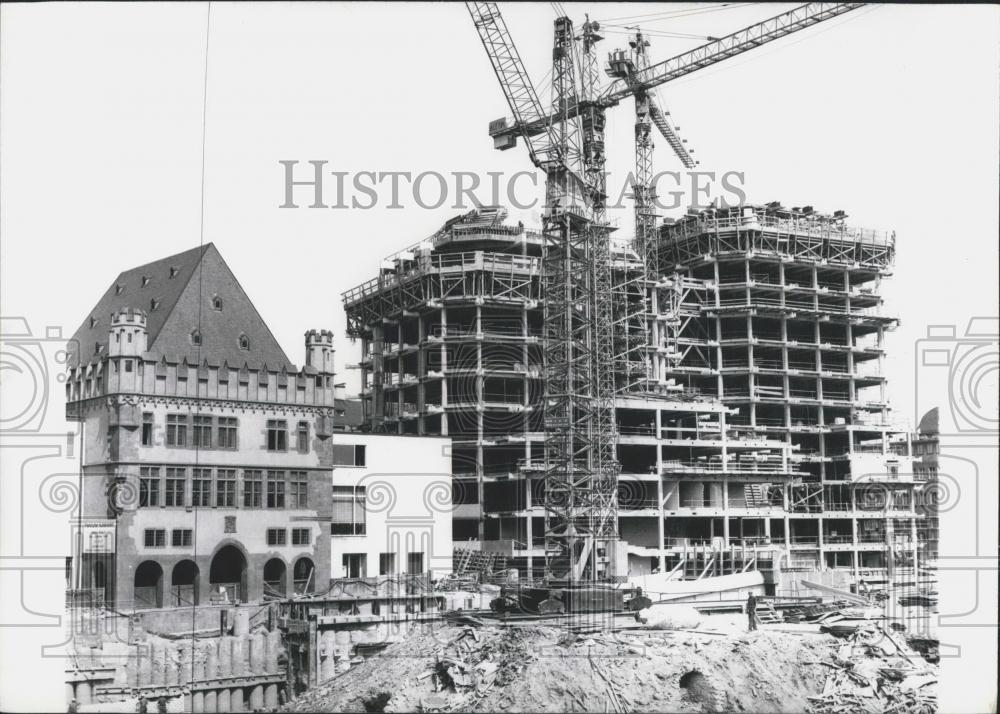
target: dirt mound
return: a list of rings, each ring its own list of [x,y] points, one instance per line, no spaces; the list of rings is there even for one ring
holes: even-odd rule
[[[708,634],[690,631],[639,631],[575,635],[554,627],[470,627],[439,625],[414,632],[376,657],[362,663],[323,686],[305,693],[287,706],[286,711],[513,711],[663,711],[696,712],[731,711],[769,712],[806,710],[807,696],[822,691],[828,670],[820,661],[830,661],[836,645],[831,636],[760,631],[733,635]]]

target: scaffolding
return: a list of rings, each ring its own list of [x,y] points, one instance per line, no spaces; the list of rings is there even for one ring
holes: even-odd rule
[[[617,392],[613,404],[619,473],[617,530],[632,574],[672,569],[685,551],[707,543],[712,551],[747,541],[765,553],[760,563],[783,557],[784,568],[834,568],[869,579],[888,572],[887,522],[893,520],[894,553],[911,554],[918,545],[912,529],[917,522],[906,450],[896,443],[881,376],[882,339],[895,321],[880,314],[879,280],[889,272],[892,241],[882,244],[889,257],[866,247],[866,261],[813,259],[816,249],[800,234],[762,239],[744,225],[740,216],[691,216],[687,221],[713,226],[740,223],[739,239],[722,234],[715,245],[685,224],[661,226],[655,243],[665,275],[647,276],[634,250],[613,247],[611,276],[643,285],[649,337],[642,348],[652,367],[644,391]],[[514,543],[510,563],[526,577],[538,577],[545,554],[545,446],[551,430],[545,418],[544,314],[551,290],[541,236],[519,228],[469,227],[474,215],[452,223],[421,249],[396,255],[378,278],[344,294],[350,326],[363,341],[362,369],[371,419],[386,430],[407,434],[442,434],[452,437],[455,539]],[[880,234],[791,217],[783,220],[843,244],[847,235],[869,247]],[[707,246],[736,248],[679,260],[675,237]],[[618,358],[612,361],[618,386],[624,380]],[[839,255],[860,255],[857,248],[838,247]],[[773,252],[791,245],[803,246],[803,252]],[[758,217],[770,213],[766,207],[750,207]],[[623,319],[616,301],[612,320]]]

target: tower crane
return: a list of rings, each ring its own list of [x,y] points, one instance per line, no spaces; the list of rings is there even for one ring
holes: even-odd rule
[[[601,40],[599,24],[587,18],[577,36],[569,17],[556,17],[554,29],[551,103],[544,106],[529,77],[496,2],[466,2],[467,7],[514,118],[491,121],[489,131],[497,150],[513,149],[519,137],[526,143],[532,162],[546,173],[546,197],[543,216],[544,333],[545,527],[546,583],[572,586],[611,581],[624,570],[617,538],[617,437],[614,416],[616,362],[609,240],[606,205],[604,130],[607,110],[629,96],[636,101],[636,245],[646,254],[653,241],[651,125],[656,127],[688,169],[695,161],[667,121],[654,93],[656,87],[860,7],[863,3],[808,3],[658,63],[649,62],[642,33],[637,33],[632,52],[612,51],[606,68],[613,81],[600,86],[596,45]]]

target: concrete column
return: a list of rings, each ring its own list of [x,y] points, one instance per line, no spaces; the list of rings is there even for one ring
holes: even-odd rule
[[[264,691],[264,706],[269,710],[274,710],[278,705],[278,684],[267,684]]]
[[[883,514],[884,519],[885,537],[885,563],[887,574],[887,580],[891,583],[893,577],[896,569],[895,558],[895,554],[893,546],[895,538],[895,527],[892,519]]]
[[[124,665],[126,686],[135,687],[139,685],[139,663],[138,658],[128,657]]]
[[[195,682],[205,680],[205,665],[206,652],[204,646],[197,646],[192,654],[194,660],[194,664],[192,670],[192,677]]]
[[[265,673],[265,649],[266,647],[265,638],[261,633],[256,633],[250,637],[249,644],[250,673],[256,675]]]
[[[164,682],[166,686],[177,686],[179,683],[179,673],[177,659],[178,649],[173,647],[163,649]]]
[[[281,635],[279,631],[274,631],[268,634],[268,654],[266,662],[268,673],[276,673],[279,671],[278,662],[278,655],[281,648]]]
[[[654,412],[655,418],[654,423],[656,443],[656,457],[655,468],[657,475],[657,493],[658,505],[657,509],[658,521],[657,527],[658,531],[658,567],[661,573],[666,572],[666,567],[664,509],[664,503],[665,497],[663,485],[663,469],[662,446],[660,442],[662,437],[662,412],[658,407]],[[654,296],[657,291],[653,290]]]
[[[177,683],[181,685],[187,685],[191,680],[192,671],[191,666],[191,648],[187,645],[181,645],[177,650]]]
[[[447,377],[443,376],[441,380],[441,404],[443,408],[441,416],[441,433],[444,437],[448,435],[448,422],[447,418],[448,392]],[[440,348],[440,366],[443,375],[445,375],[447,366],[447,350],[446,343],[443,339]],[[447,324],[446,307],[440,308],[440,320],[442,328],[442,337],[447,336]]]
[[[527,568],[529,576],[532,572],[533,566],[533,556],[531,555],[533,546],[533,529],[531,479],[524,475],[521,482],[525,490],[525,507],[527,515],[525,525],[527,556]],[[526,450],[531,448],[526,440]]]
[[[230,690],[230,711],[235,712],[241,712],[245,711],[244,692],[242,688],[234,688]]]
[[[90,682],[85,680],[81,680],[76,683],[75,689],[76,693],[75,697],[79,705],[91,704],[92,700],[92,690]]]
[[[730,536],[729,507],[729,482],[727,478],[723,478],[722,484],[721,486],[723,518],[723,536],[727,545],[728,545]]]
[[[481,306],[477,304],[475,310],[475,328],[478,339],[475,344],[476,354],[476,369],[475,384],[477,411],[476,409],[477,431],[476,458],[477,484],[477,499],[483,512],[484,510],[485,493],[484,486],[484,451],[483,447],[484,431],[483,423],[484,417],[483,403],[485,399],[484,388],[484,370],[482,358],[483,341],[482,337]],[[481,515],[478,522],[478,536],[480,541],[485,540],[485,519]]]
[[[250,639],[249,635],[244,635],[234,640],[232,656],[232,670],[234,676],[241,675],[247,675],[251,673],[249,662],[249,649]]]
[[[152,683],[152,653],[151,646],[139,648],[138,653],[139,659],[137,663],[137,686],[144,686]]]
[[[335,635],[331,629],[320,632],[321,651],[320,658],[320,680],[325,681],[334,676],[336,670],[335,666],[336,662],[335,653]]]
[[[250,608],[237,606],[233,612],[233,636],[248,635],[250,630]]]
[[[154,680],[157,684],[168,685],[168,670],[173,669],[170,667],[169,654],[169,649],[165,648],[157,648],[157,658],[153,661],[154,669]]]
[[[193,693],[192,698],[192,711],[195,714],[202,714],[204,711],[204,693],[199,691]]]
[[[72,682],[65,682],[65,699],[67,706],[75,697],[75,690],[74,686]]]
[[[217,706],[217,692],[211,690],[204,693],[204,711],[207,714],[214,714],[218,711]]]
[[[417,342],[418,348],[416,354],[417,364],[416,368],[417,386],[417,407],[418,411],[417,426],[418,434],[423,436],[426,432],[426,425],[424,412],[426,404],[426,383],[423,379],[426,375],[426,353],[423,348],[423,344],[426,337],[425,322],[423,317],[418,312],[416,316],[417,330]]]
[[[232,658],[232,649],[234,638],[226,636],[220,639],[218,645],[218,656],[217,660],[218,666],[218,678],[224,678],[229,677],[233,675]]]
[[[217,691],[217,711],[223,714],[227,714],[231,711],[230,702],[230,694],[228,689],[222,689]]]
[[[205,679],[213,679],[217,677],[219,672],[218,657],[218,642],[214,640],[210,640],[206,643],[205,656]]]
[[[249,705],[249,709],[252,711],[258,711],[264,707],[264,689],[263,685],[256,685],[250,690]]]

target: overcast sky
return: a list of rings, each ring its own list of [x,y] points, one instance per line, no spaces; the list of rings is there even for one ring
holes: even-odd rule
[[[864,8],[662,87],[659,96],[706,169],[744,172],[749,200],[848,211],[851,223],[897,233],[896,276],[884,285],[887,311],[903,321],[888,341],[890,394],[903,420],[947,397],[948,379],[924,378],[915,390],[915,349],[928,324],[955,324],[961,336],[970,317],[997,314],[998,11],[996,6],[887,6]],[[423,209],[407,198],[402,209],[283,209],[283,160],[319,160],[340,171],[518,172],[531,168],[525,149],[495,152],[487,124],[508,110],[468,14],[462,5],[216,4],[211,8],[205,147],[204,240],[214,242],[295,364],[303,362],[302,334],[311,327],[335,330],[341,374],[354,387],[357,374],[342,369],[359,355],[346,338],[340,293],[375,275],[382,257],[428,236],[455,211]],[[25,316],[37,336],[52,325],[70,336],[120,271],[196,246],[200,239],[203,104],[207,6],[191,3],[77,5],[9,3],[0,8],[0,252],[0,299],[4,316]],[[665,59],[700,43],[662,33],[718,36],[787,9],[791,5],[746,5],[678,16],[679,5],[565,4],[577,24],[587,11],[609,28],[601,53],[626,44],[623,26],[636,21],[652,31],[652,57]],[[548,4],[502,6],[530,75],[540,87],[550,68],[553,11]],[[620,184],[633,162],[632,106],[626,102],[609,113],[608,167]],[[28,593],[14,580],[4,585],[7,604],[50,597],[59,608],[61,573],[54,584]],[[658,140],[656,170],[678,170],[678,162]],[[56,390],[53,431],[65,429]],[[11,650],[3,665],[33,667]],[[613,217],[630,233],[628,209]]]

